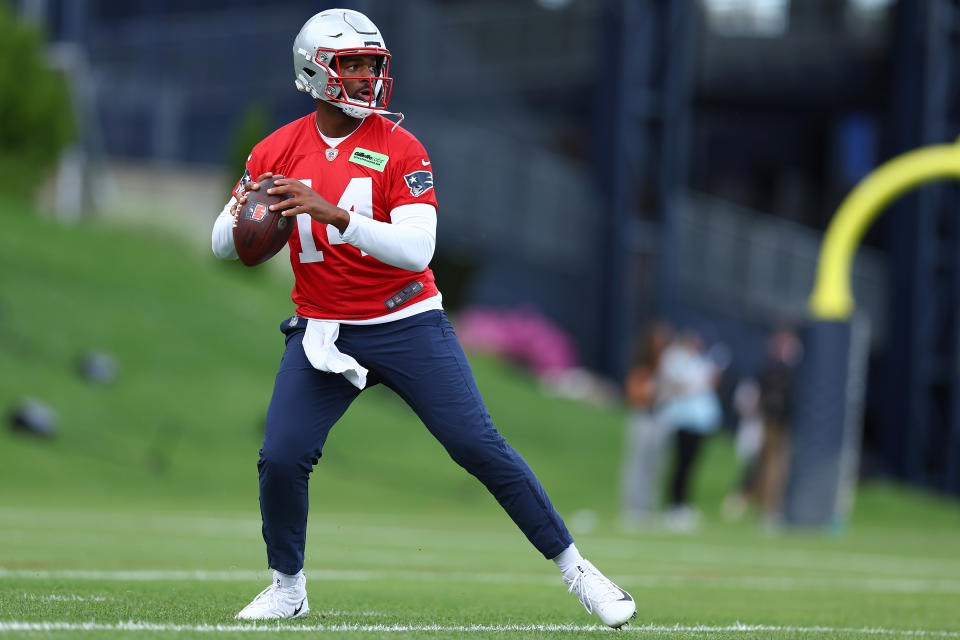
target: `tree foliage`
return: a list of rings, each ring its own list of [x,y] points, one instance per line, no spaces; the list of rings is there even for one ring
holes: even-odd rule
[[[232,133],[227,153],[227,176],[228,190],[232,190],[236,183],[244,173],[247,159],[253,147],[270,133],[270,116],[266,108],[259,104],[251,104],[243,112]],[[258,176],[252,176],[254,180]]]
[[[6,174],[12,170],[18,175],[45,173],[54,166],[62,150],[75,138],[76,124],[65,76],[51,67],[45,55],[44,38],[38,27],[20,22],[7,3],[0,0],[0,73],[0,169]]]

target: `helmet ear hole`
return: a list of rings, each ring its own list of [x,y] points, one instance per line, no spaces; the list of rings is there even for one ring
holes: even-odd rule
[[[304,67],[302,70],[304,73],[310,77],[314,77],[317,73],[315,71],[309,68]]]

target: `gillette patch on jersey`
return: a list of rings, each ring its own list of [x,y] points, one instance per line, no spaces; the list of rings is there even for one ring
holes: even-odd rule
[[[389,310],[393,310],[402,305],[420,293],[424,289],[423,284],[419,281],[414,281],[395,294],[390,297],[384,303]]]
[[[349,157],[349,161],[371,168],[378,171],[382,172],[389,158],[389,156],[372,151],[357,147]]]

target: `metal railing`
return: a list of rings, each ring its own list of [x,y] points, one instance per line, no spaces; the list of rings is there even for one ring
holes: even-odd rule
[[[712,305],[720,305],[728,312],[733,308],[747,319],[770,323],[787,317],[795,319],[806,317],[808,300],[813,286],[822,233],[794,222],[753,211],[724,200],[701,194],[687,193],[680,208],[679,277],[685,296],[698,298]],[[883,254],[865,246],[858,250],[853,271],[853,285],[858,308],[870,316],[874,340],[880,340],[885,333],[886,268]]]

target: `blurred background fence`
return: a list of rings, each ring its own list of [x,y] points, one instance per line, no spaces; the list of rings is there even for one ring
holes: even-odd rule
[[[45,26],[56,64],[67,73],[83,135],[62,162],[58,192],[110,210],[109,193],[132,182],[175,179],[204,209],[189,211],[203,237],[238,173],[228,150],[245,142],[240,126],[255,107],[263,112],[265,131],[248,133],[250,145],[267,132],[312,110],[311,102],[293,89],[290,44],[299,25],[316,11],[336,5],[367,12],[381,28],[391,49],[396,87],[391,107],[406,113],[405,125],[424,142],[434,163],[440,205],[439,250],[434,263],[448,307],[534,305],[574,337],[583,365],[615,380],[624,376],[638,329],[658,317],[699,331],[710,341],[731,346],[731,376],[749,375],[760,365],[766,336],[778,323],[802,321],[823,231],[844,194],[879,163],[916,146],[952,141],[960,132],[960,0],[589,0],[260,2],[249,0],[14,0],[19,17]],[[900,201],[868,234],[854,269],[854,295],[872,326],[865,418],[864,468],[957,495],[960,489],[960,192],[956,185],[925,187]],[[66,218],[95,208],[61,196],[58,207]]]

